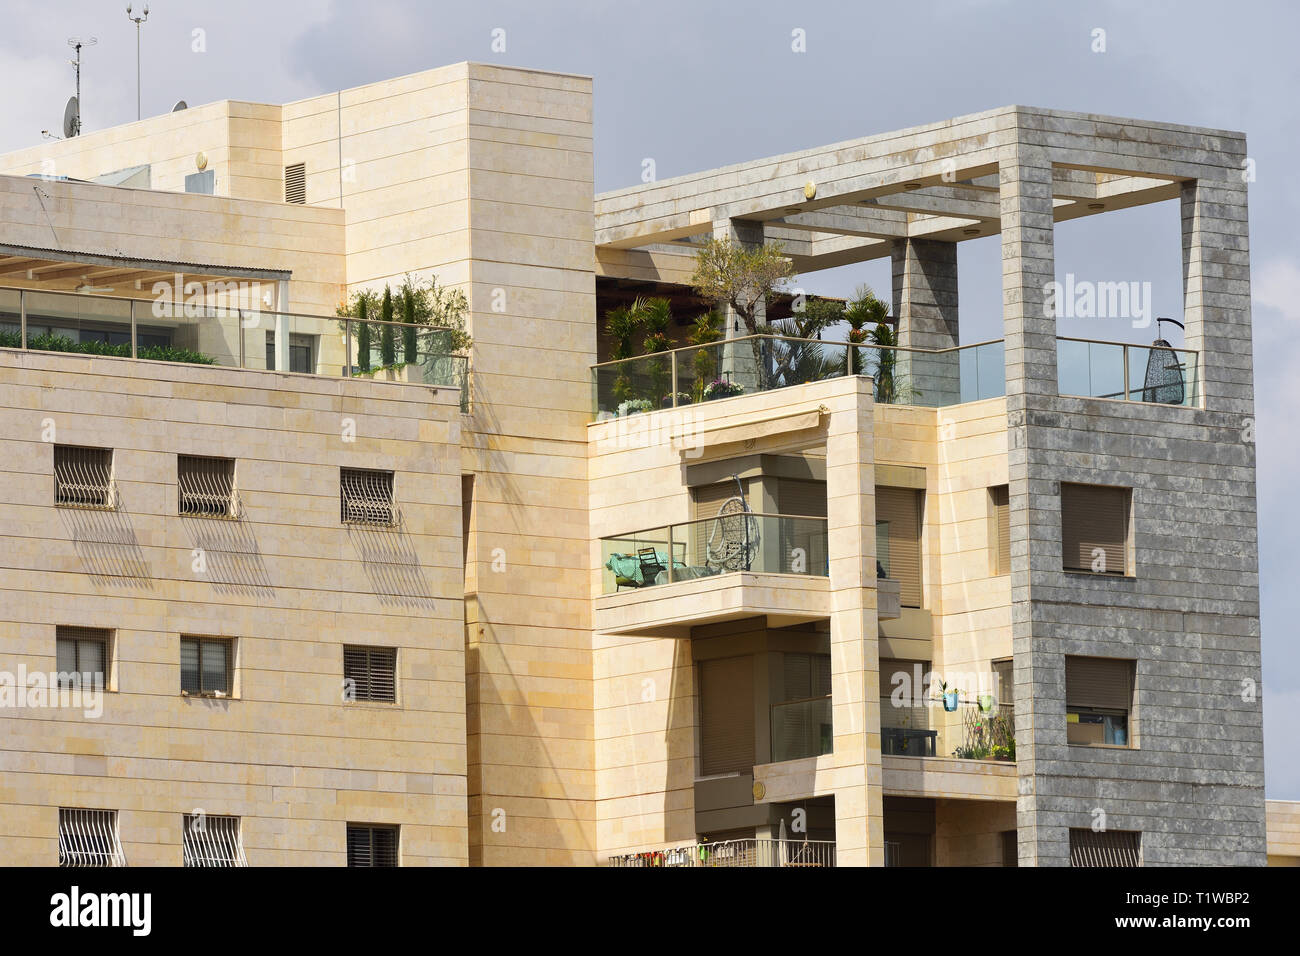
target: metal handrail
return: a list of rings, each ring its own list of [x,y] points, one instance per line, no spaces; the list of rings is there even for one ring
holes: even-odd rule
[[[975,348],[1006,341],[1002,338],[936,349],[926,349],[912,346],[890,345],[878,345],[871,343],[854,343],[846,341],[813,339],[782,335],[775,333],[759,333],[720,339],[713,342],[692,345],[621,359],[609,360],[589,365],[592,369],[608,367],[622,363],[652,358],[674,356],[679,353],[694,352],[712,347],[729,345],[754,339],[804,343],[823,346],[843,346],[856,349],[886,349],[927,354],[939,354]]]
[[[684,525],[711,522],[716,520],[718,516],[714,516],[678,522],[671,522],[648,527],[615,535],[600,536],[599,541],[612,541],[632,537],[650,532]],[[748,511],[745,515],[757,518],[772,518],[820,521],[824,523],[828,519],[824,516],[814,516],[756,512]]]

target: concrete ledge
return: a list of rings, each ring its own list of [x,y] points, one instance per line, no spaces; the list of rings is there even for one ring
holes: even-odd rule
[[[593,628],[600,633],[661,637],[690,638],[690,628],[700,625],[766,615],[769,627],[782,627],[830,617],[829,578],[799,574],[736,572],[603,595],[595,601]]]
[[[884,794],[891,796],[903,796],[991,800],[1015,800],[1017,796],[1017,765],[1011,762],[933,757],[912,757],[884,755],[882,761]]]

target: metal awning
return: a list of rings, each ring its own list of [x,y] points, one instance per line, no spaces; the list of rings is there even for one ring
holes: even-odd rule
[[[108,294],[125,294],[147,289],[156,281],[173,281],[179,273],[182,282],[242,281],[255,280],[273,282],[292,278],[289,270],[264,269],[206,263],[160,260],[58,249],[23,246],[0,243],[0,282],[31,283],[54,290],[73,290],[80,286],[92,286],[97,291],[109,290]]]

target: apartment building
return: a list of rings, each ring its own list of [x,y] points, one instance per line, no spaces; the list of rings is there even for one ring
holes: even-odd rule
[[[1237,133],[1016,106],[595,195],[590,78],[478,64],[460,64],[281,106],[225,101],[0,156],[0,402],[7,579],[0,629],[0,670],[103,675],[102,713],[46,705],[5,709],[0,854],[17,863],[457,865],[1259,865],[1299,860],[1295,805],[1269,805],[1264,804],[1254,446],[1242,436],[1253,410],[1244,137]],[[1181,208],[1185,331],[1170,347],[1061,338],[1043,296],[1054,280],[1054,224],[1157,201]],[[892,263],[892,347],[747,334],[731,308],[714,344],[691,340],[695,254],[714,237],[751,248],[778,241],[810,290],[818,270],[884,258]],[[339,319],[338,305],[410,274],[464,291],[473,344],[467,357],[415,345],[401,363],[365,352],[372,329],[401,340],[408,326]],[[993,342],[960,337],[958,244],[997,234],[1002,245],[1003,335]],[[641,297],[667,300],[666,351],[617,359],[605,316]],[[792,302],[775,297],[765,318],[789,316]]]

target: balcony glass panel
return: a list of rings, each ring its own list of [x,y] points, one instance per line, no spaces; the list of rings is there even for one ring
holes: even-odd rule
[[[602,539],[603,594],[740,571],[824,576],[828,575],[827,524],[824,518],[745,513],[711,518]]]

